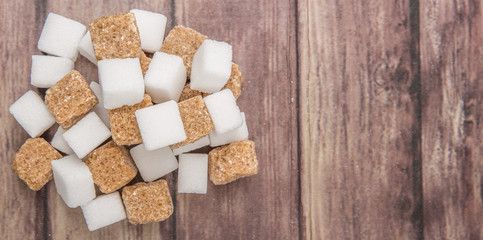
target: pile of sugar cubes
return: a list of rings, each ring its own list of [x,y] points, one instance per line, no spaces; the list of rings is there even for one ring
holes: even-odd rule
[[[9,111],[30,136],[15,155],[12,164],[13,171],[33,190],[37,191],[53,178],[58,193],[69,208],[81,207],[89,230],[93,231],[127,218],[131,224],[141,224],[165,220],[173,213],[174,209],[167,181],[161,178],[174,171],[178,170],[177,193],[206,194],[208,178],[215,185],[226,184],[240,178],[258,174],[258,164],[254,142],[248,140],[248,130],[244,113],[240,111],[236,101],[241,93],[242,76],[239,65],[232,63],[232,46],[226,43],[212,40],[192,29],[182,26],[175,26],[164,39],[167,18],[162,14],[134,9],[127,13],[106,16],[93,20],[88,26],[54,13],[48,15],[38,42],[38,49],[48,55],[32,55],[31,84],[36,87],[47,89],[42,97],[31,89],[9,106]],[[99,82],[87,82],[81,73],[75,70],[74,65],[79,53],[97,66]],[[50,143],[40,136],[56,123],[58,128]],[[212,147],[209,153],[187,153],[206,146]],[[144,182],[133,183],[138,171]]]

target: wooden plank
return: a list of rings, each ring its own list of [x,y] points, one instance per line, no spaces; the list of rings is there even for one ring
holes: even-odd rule
[[[301,166],[303,214],[305,218],[307,239],[416,239],[422,236],[420,181],[418,175],[420,123],[417,116],[419,108],[417,66],[411,64],[417,57],[413,35],[417,34],[412,22],[409,1],[347,1],[329,0],[325,1],[298,1],[299,46],[301,133]]]
[[[256,142],[256,149],[260,164],[260,170],[258,175],[237,181],[224,186],[215,186],[209,183],[207,195],[178,194],[176,207],[177,237],[181,239],[295,239],[299,237],[298,207],[299,203],[296,109],[295,101],[296,79],[295,30],[295,1],[262,1],[255,3],[248,1],[195,1],[181,0],[175,2],[175,22],[195,29],[212,39],[224,41],[232,44],[234,53],[233,61],[240,65],[244,76],[243,92],[238,101],[241,110],[246,113],[251,139]]]
[[[11,168],[11,163],[14,155],[29,136],[26,133],[8,111],[9,106],[29,89],[36,90],[30,84],[30,55],[36,51],[36,45],[42,24],[38,21],[43,17],[41,12],[42,6],[37,3],[35,5],[26,1],[15,1],[1,0],[0,5],[0,30],[2,37],[0,44],[0,112],[0,183],[0,219],[2,223],[0,227],[0,235],[2,239],[42,239],[44,235],[44,220],[46,216],[45,206],[47,193],[45,189],[37,192],[31,191],[14,173]]]
[[[82,212],[80,208],[72,209],[68,208],[57,193],[53,183],[48,186],[48,220],[46,228],[48,237],[54,239],[164,239],[170,239],[174,236],[175,228],[175,221],[174,216],[163,222],[143,225],[135,225],[129,224],[127,220],[120,222],[93,232],[88,232]],[[147,0],[139,1],[77,1],[49,0],[46,3],[46,13],[53,12],[78,21],[86,25],[95,18],[110,14],[115,14],[128,11],[135,8],[162,13],[169,18],[171,14],[171,2],[167,0],[163,1],[151,1]],[[93,81],[98,81],[97,68],[85,58],[79,55],[75,68],[82,73],[88,82]],[[172,190],[176,188],[172,177],[167,178]],[[171,23],[169,20],[167,28],[171,29]],[[45,18],[39,20],[42,24]]]
[[[481,126],[483,122],[483,106],[482,102],[483,82],[482,54],[483,32],[482,7],[480,1],[429,1],[423,0],[421,4],[421,47],[422,111],[423,188],[424,210],[424,239],[483,239],[482,179],[483,166],[481,160],[483,133]]]

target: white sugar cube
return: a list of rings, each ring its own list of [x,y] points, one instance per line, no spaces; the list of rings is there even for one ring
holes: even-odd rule
[[[236,100],[231,90],[226,89],[219,92],[210,95],[204,98],[203,99],[214,125],[214,129],[217,134],[222,134],[232,130],[241,126],[243,122],[239,108],[236,103]]]
[[[173,153],[169,147],[162,148],[151,151],[147,151],[144,146],[144,144],[140,144],[130,150],[131,155],[142,177],[145,182],[150,182],[162,177],[178,168],[178,163]]]
[[[55,120],[53,116],[43,101],[38,94],[31,90],[30,90],[18,99],[9,107],[9,111],[17,121],[32,138],[38,137],[42,134],[54,124]]]
[[[246,123],[246,118],[244,113],[243,112],[241,113],[243,122],[241,126],[225,133],[223,134],[218,134],[215,132],[211,132],[209,135],[210,141],[210,145],[211,147],[215,147],[227,144],[234,142],[241,141],[248,139],[249,134],[248,129]]]
[[[82,211],[88,227],[89,231],[94,231],[98,229],[102,228],[120,221],[126,219],[126,215],[119,191],[117,191],[112,193],[103,195],[98,197],[84,205],[81,206]]]
[[[210,141],[209,136],[205,136],[194,142],[178,148],[172,150],[175,156],[179,155],[183,153],[189,152],[203,147],[210,145]]]
[[[136,23],[138,27],[141,43],[141,48],[148,52],[153,52],[158,51],[161,47],[163,42],[167,19],[164,15],[157,13],[142,10],[134,9],[129,12],[134,13],[136,19]]]
[[[112,135],[109,130],[95,112],[92,112],[88,114],[73,126],[63,134],[64,139],[73,150],[79,158],[83,158],[89,153],[101,144]]]
[[[95,82],[91,82],[90,85],[91,90],[93,91],[96,96],[98,100],[98,104],[94,106],[93,110],[101,119],[108,128],[110,128],[110,122],[108,114],[108,111],[104,106],[103,102],[102,89],[99,83]]]
[[[191,193],[206,194],[207,190],[208,161],[208,154],[181,154],[179,157],[178,182],[178,193]]]
[[[127,58],[125,59],[109,59],[98,61],[98,71],[99,79],[102,89],[104,105],[105,109],[112,109],[121,107],[124,105],[133,105],[141,102],[144,96],[144,82],[140,63],[138,58]]]
[[[162,52],[156,52],[152,59],[144,79],[145,83],[146,91],[152,98],[154,103],[159,103],[171,100],[178,101],[186,82],[186,69],[181,58],[179,56],[167,54]]]
[[[59,150],[68,155],[70,155],[74,154],[73,150],[72,149],[67,143],[63,137],[63,133],[64,134],[66,130],[59,126],[51,141],[51,145],[58,150]]]
[[[69,58],[75,61],[78,55],[78,46],[81,39],[84,35],[86,31],[86,26],[78,22],[50,12],[44,24],[38,43],[38,49],[46,53],[57,56]]]
[[[219,91],[227,82],[231,75],[232,57],[232,46],[224,42],[220,42],[212,40],[205,40],[196,52],[193,58],[190,80],[191,78],[191,89],[198,90],[203,92],[212,93]]]
[[[88,59],[91,62],[97,65],[97,60],[95,56],[94,50],[89,30],[86,33],[81,39],[78,46],[79,53],[84,57]]]
[[[68,207],[73,208],[83,205],[95,198],[95,190],[92,175],[87,166],[81,160],[74,156],[67,156],[51,162],[54,180],[57,191]]]
[[[32,55],[31,80],[31,84],[36,87],[43,88],[48,88],[54,85],[73,69],[74,69],[74,63],[71,59],[62,57],[49,56],[45,55]]]
[[[186,136],[177,103],[172,100],[167,102],[166,102],[138,110],[135,113],[136,118],[140,131],[143,142],[145,146],[146,150],[150,151],[171,145],[186,140]]]

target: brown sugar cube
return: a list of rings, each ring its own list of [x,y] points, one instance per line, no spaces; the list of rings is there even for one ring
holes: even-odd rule
[[[140,63],[142,71],[143,76],[145,75],[149,67],[150,61],[151,63],[151,58],[147,57],[144,53],[143,51],[141,58],[140,59]]]
[[[229,79],[222,89],[229,89],[232,91],[235,98],[236,100],[241,94],[241,88],[243,81],[243,77],[241,73],[240,67],[236,64],[232,64],[232,68],[231,75]],[[203,98],[211,94],[209,93],[203,93]]]
[[[137,174],[137,169],[128,151],[124,146],[116,145],[112,140],[88,154],[85,162],[92,174],[94,182],[99,188],[102,193],[111,193],[119,189],[129,183]]]
[[[46,91],[45,102],[47,106],[53,115],[56,121],[62,128],[67,129],[71,127],[86,115],[99,101],[81,74],[77,70],[73,70],[66,75],[53,86]]]
[[[97,60],[120,58],[140,58],[142,55],[141,43],[138,29],[136,24],[136,20],[133,13],[123,13],[121,14],[104,16],[93,20],[89,25],[89,29],[95,54]]]
[[[214,128],[214,126],[205,104],[201,96],[197,96],[179,103],[178,102],[178,107],[183,124],[186,135],[186,140],[182,142],[172,145],[171,148],[175,149],[188,144],[196,141],[212,132]]]
[[[243,177],[254,175],[258,173],[258,162],[255,151],[255,142],[248,140],[233,143],[213,149],[209,153],[208,171],[210,180],[216,185],[223,185]]]
[[[127,216],[131,224],[143,224],[152,222],[163,221],[172,215],[174,209],[168,185],[166,180],[162,179],[157,181],[149,183],[140,182],[134,185],[123,188],[122,197],[126,210]]]
[[[112,137],[115,143],[119,145],[130,145],[142,143],[142,139],[138,125],[135,115],[135,111],[143,108],[148,107],[153,105],[151,98],[148,94],[145,94],[143,99],[140,103],[133,105],[128,106],[126,105],[119,108],[108,110],[108,113],[110,122]]]
[[[181,102],[193,97],[197,96],[201,96],[203,94],[200,91],[191,89],[190,86],[189,82],[188,84],[186,84],[181,93],[178,102]]]
[[[176,55],[182,58],[187,71],[187,77],[190,78],[191,68],[193,57],[197,50],[201,45],[204,40],[208,37],[190,28],[182,26],[175,26],[169,33],[165,39],[161,48],[160,51],[170,54]]]
[[[22,180],[27,184],[29,188],[35,191],[40,190],[46,183],[52,179],[53,175],[51,165],[51,161],[62,158],[62,155],[56,150],[43,138],[30,138],[25,142],[14,156],[12,164],[12,169],[19,177]]]

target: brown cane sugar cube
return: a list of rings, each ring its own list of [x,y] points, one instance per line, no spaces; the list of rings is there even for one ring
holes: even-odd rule
[[[30,138],[22,145],[18,152],[14,155],[14,159],[12,163],[12,168],[19,177],[22,180],[27,184],[29,188],[35,191],[40,190],[46,183],[52,179],[53,175],[51,165],[51,161],[62,158],[62,155],[57,151],[43,138]]]
[[[145,75],[149,67],[149,65],[151,62],[151,58],[147,57],[143,51],[141,58],[140,59],[140,63],[142,71],[143,76]]]
[[[214,149],[209,152],[209,161],[208,165],[209,179],[216,185],[222,185],[236,180],[240,178],[254,175],[258,173],[258,162],[255,151],[255,142],[248,140],[243,140],[245,141],[236,142],[223,146]]]
[[[140,38],[135,18],[133,13],[123,13],[121,14],[104,16],[94,20],[89,24],[89,28],[95,55],[97,60],[120,58],[138,58],[142,56],[142,52]]]
[[[193,97],[200,96],[203,94],[200,91],[191,89],[190,86],[189,82],[188,84],[186,84],[180,95],[179,102],[181,102]]]
[[[181,147],[194,142],[207,135],[214,130],[214,126],[212,120],[209,114],[205,104],[201,96],[197,96],[179,103],[178,102],[178,107],[183,124],[186,136],[186,140],[182,142],[172,145],[171,148],[174,149]]]
[[[165,39],[160,51],[163,52],[174,55],[176,55],[182,58],[187,71],[187,77],[190,77],[192,61],[195,53],[205,39],[208,37],[190,28],[182,26],[175,26],[169,33]]]
[[[127,216],[131,224],[143,224],[152,222],[163,221],[172,215],[174,209],[168,185],[166,180],[162,179],[157,181],[149,183],[140,182],[134,185],[123,188],[122,197],[126,210]]]
[[[241,73],[240,67],[236,64],[232,64],[231,76],[225,85],[222,89],[230,89],[233,93],[235,99],[239,99],[238,98],[241,94],[242,89],[241,88],[243,81],[243,77]],[[203,98],[211,94],[209,93],[203,93]]]
[[[71,127],[86,115],[99,101],[81,74],[77,70],[73,70],[66,75],[53,86],[46,91],[45,102],[47,106],[53,115],[56,121],[62,128],[67,129]]]
[[[112,137],[115,143],[119,145],[130,145],[142,143],[142,139],[138,125],[135,115],[135,111],[143,108],[148,107],[153,105],[151,98],[148,94],[145,94],[143,99],[140,103],[133,105],[129,106],[125,105],[125,106],[119,108],[108,110],[108,115],[109,115]]]
[[[124,146],[116,145],[112,140],[91,152],[87,157],[85,162],[92,174],[94,182],[99,188],[102,193],[111,193],[119,189],[129,183],[137,174],[137,169],[128,151]]]

